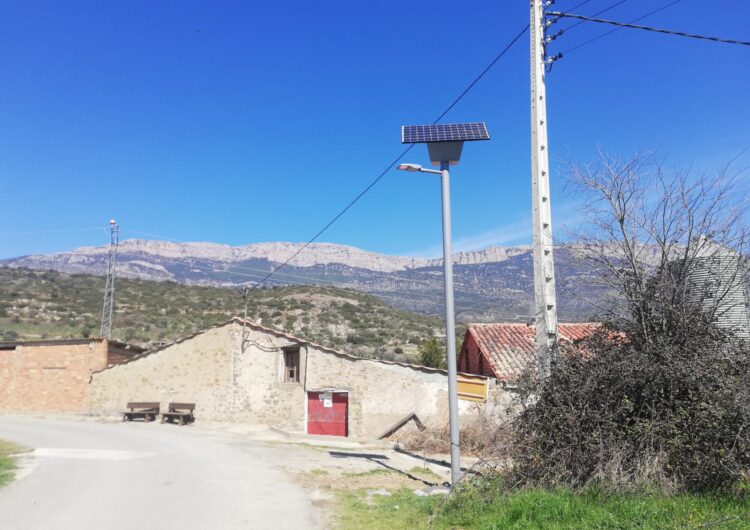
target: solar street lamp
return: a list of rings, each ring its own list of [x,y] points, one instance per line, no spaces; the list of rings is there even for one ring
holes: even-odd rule
[[[400,164],[396,169],[403,170],[409,172],[421,172],[435,174],[442,174],[441,171],[428,169],[423,168],[420,164],[410,164],[404,163],[406,164]]]
[[[426,143],[432,165],[440,165],[440,171],[425,168],[417,164],[400,164],[397,169],[412,172],[421,172],[441,175],[444,278],[445,302],[446,342],[448,373],[448,385],[451,451],[451,484],[455,485],[461,478],[459,429],[458,418],[457,367],[455,345],[455,323],[451,239],[450,194],[450,183],[449,166],[457,164],[460,158],[464,141],[490,140],[485,123],[478,123],[445,124],[402,127],[402,143]]]

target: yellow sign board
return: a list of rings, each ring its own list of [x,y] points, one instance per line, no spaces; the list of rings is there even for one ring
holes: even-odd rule
[[[482,402],[487,402],[487,397],[488,385],[487,383],[488,379],[484,377],[464,374],[458,374],[457,387],[458,398],[469,401]]]

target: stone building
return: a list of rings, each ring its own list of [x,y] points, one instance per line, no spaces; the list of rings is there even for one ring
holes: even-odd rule
[[[511,383],[535,362],[535,331],[532,325],[517,323],[469,323],[459,352],[458,369],[466,373],[481,375],[494,378],[502,382]],[[597,323],[578,323],[570,324],[560,323],[557,328],[559,341],[576,341],[590,336],[601,325]]]
[[[447,423],[447,376],[444,370],[387,361],[361,358],[281,332],[235,318],[228,322],[135,357],[124,363],[102,369],[92,375],[92,413],[97,414],[119,413],[128,401],[157,401],[165,408],[169,402],[195,402],[196,419],[264,424],[295,432],[372,438],[384,433],[409,414],[414,413],[425,423],[442,426]],[[491,402],[506,399],[502,389],[486,379],[474,377],[473,384],[490,388]],[[464,418],[474,415],[484,405],[477,401],[460,401],[460,412]]]
[[[144,350],[125,343],[99,338],[0,342],[0,412],[49,412],[88,413],[90,409],[90,384],[91,374],[112,365],[124,362]]]

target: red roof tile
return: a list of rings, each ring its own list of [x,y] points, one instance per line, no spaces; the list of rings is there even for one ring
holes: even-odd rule
[[[533,326],[519,323],[491,323],[487,324],[468,324],[467,333],[472,335],[479,348],[480,352],[491,366],[498,379],[508,381],[516,379],[534,359],[535,346],[534,341],[535,331]],[[558,325],[558,335],[561,341],[576,341],[590,336],[601,324],[595,323],[562,324]]]

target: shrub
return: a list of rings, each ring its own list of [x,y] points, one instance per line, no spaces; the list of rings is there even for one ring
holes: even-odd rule
[[[364,344],[365,340],[361,337],[357,335],[351,334],[350,334],[346,336],[346,342],[352,344],[357,345]]]
[[[657,342],[643,343],[621,339],[604,330],[576,346],[563,350],[548,382],[540,389],[529,374],[521,384],[522,397],[528,405],[516,420],[514,455],[516,480],[527,485],[582,487],[595,482],[634,486],[646,484],[681,490],[698,491],[725,490],[737,485],[750,468],[750,392],[747,378],[750,371],[750,346],[697,317],[691,326],[692,332],[679,338],[661,336]]]
[[[446,359],[446,352],[444,347],[435,336],[430,338],[419,343],[418,350],[417,363],[426,366],[438,368],[445,368],[447,364]]]

